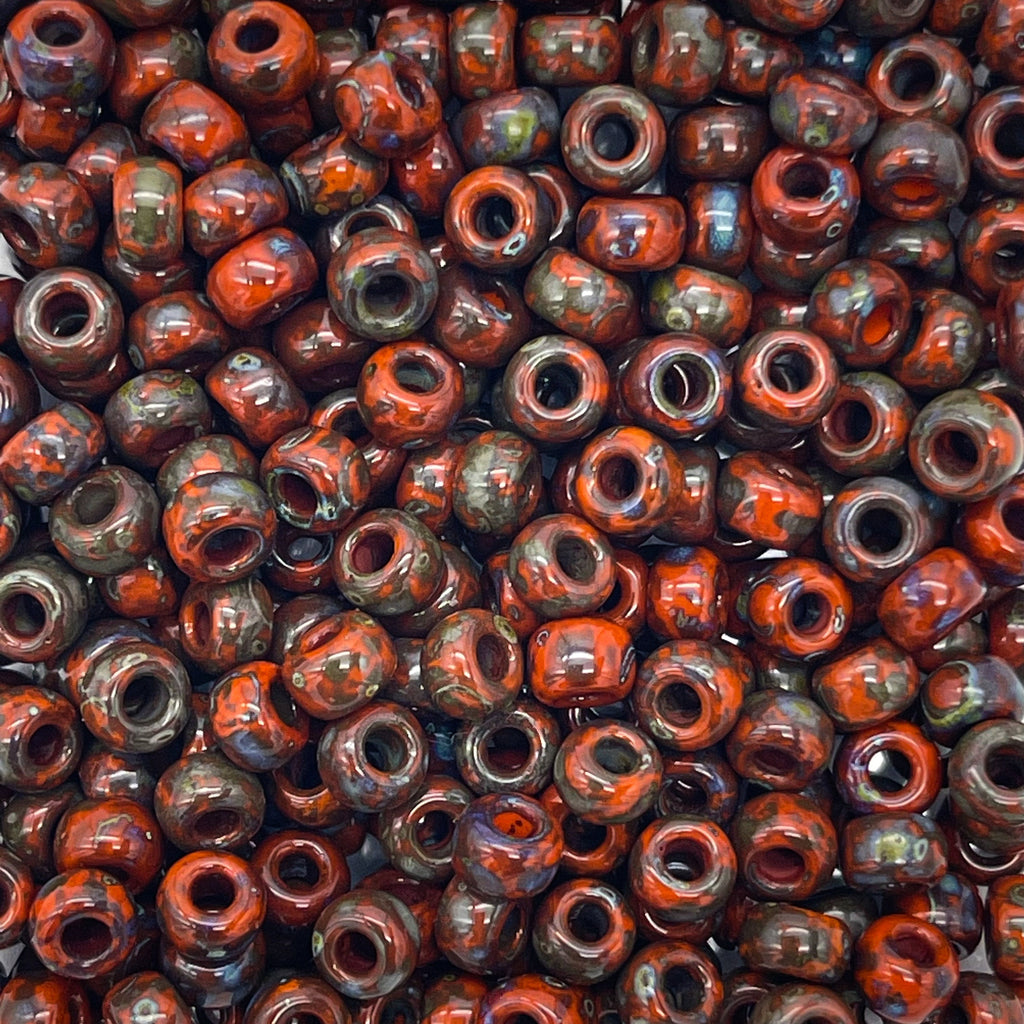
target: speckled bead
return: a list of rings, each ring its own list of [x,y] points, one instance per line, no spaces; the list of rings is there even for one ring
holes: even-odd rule
[[[935,884],[946,872],[948,867],[948,847],[941,830],[934,820],[920,814],[883,811],[852,819],[842,830],[840,846],[840,864],[844,878],[851,887],[870,892],[898,891],[907,886]]]
[[[740,933],[738,949],[745,963],[754,970],[770,971],[816,983],[829,984],[837,982],[848,970],[853,949],[853,939],[846,925],[835,917],[803,907],[778,903],[760,905],[745,917]]]
[[[666,940],[652,943],[636,953],[621,971],[616,988],[616,1003],[621,1020],[626,1024],[637,1024],[644,1020],[667,1024],[680,1016],[674,994],[676,984],[682,985],[690,994],[691,1010],[685,1011],[695,1022],[718,1020],[724,994],[719,970],[715,962],[703,948],[686,942]]]
[[[103,998],[103,1018],[113,1024],[132,1024],[140,1012],[152,1007],[160,1016],[162,1024],[192,1024],[192,1011],[166,977],[154,971],[143,971],[132,974],[112,987]]]

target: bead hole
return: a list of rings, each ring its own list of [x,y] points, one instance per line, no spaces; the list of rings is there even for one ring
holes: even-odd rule
[[[770,360],[767,374],[769,382],[777,389],[788,394],[794,394],[804,391],[810,387],[816,377],[812,361],[802,350],[782,351]]]
[[[904,791],[909,785],[913,777],[913,768],[908,758],[901,751],[893,749],[884,749],[876,752],[869,760],[867,769],[870,782],[877,792],[885,794],[894,794]]]
[[[240,51],[250,54],[265,52],[274,46],[279,41],[279,30],[275,23],[267,19],[255,18],[240,25],[235,34],[235,44]]]
[[[520,907],[514,905],[505,916],[500,929],[497,948],[504,949],[512,948],[517,942],[524,926],[524,916]]]
[[[297,710],[294,702],[286,688],[280,680],[275,680],[269,687],[269,701],[280,721],[290,728],[296,724],[298,717]]]
[[[395,367],[395,380],[402,389],[413,394],[426,394],[434,391],[440,386],[440,378],[435,369],[426,363],[411,361],[402,361]]]
[[[985,772],[992,784],[1001,789],[1012,791],[1024,790],[1024,748],[1019,746],[1003,745],[991,750],[985,760]]]
[[[610,501],[621,502],[633,496],[639,488],[640,475],[633,459],[620,455],[612,455],[601,463],[597,472],[597,484],[602,495]]]
[[[1012,500],[1005,503],[1001,511],[1001,517],[1005,528],[1011,536],[1020,541],[1024,541],[1024,500]]]
[[[816,199],[821,197],[829,187],[828,175],[822,165],[813,161],[805,160],[794,163],[783,172],[780,183],[783,191],[792,199]]]
[[[534,386],[534,393],[537,400],[544,408],[555,410],[563,409],[571,406],[580,394],[580,379],[575,369],[567,364],[552,364],[540,370],[537,374]]]
[[[330,549],[330,540],[319,536],[299,536],[292,539],[287,546],[287,558],[293,566],[307,565],[313,563],[321,563],[326,560]]]
[[[538,831],[536,824],[517,811],[511,810],[497,813],[493,819],[495,829],[505,835],[515,839],[525,839],[534,836]]]
[[[193,880],[189,888],[189,899],[196,910],[202,913],[215,915],[224,913],[235,903],[238,893],[233,881],[225,872],[215,870],[208,870]]]
[[[410,76],[400,73],[395,76],[395,81],[397,92],[413,110],[420,110],[424,104],[424,97],[423,90],[419,81]]]
[[[81,333],[91,320],[91,308],[83,297],[75,292],[62,291],[51,295],[44,302],[40,311],[40,327],[53,338],[71,338]]]
[[[380,528],[366,531],[352,548],[350,558],[352,566],[359,575],[372,575],[384,569],[393,560],[395,553],[395,542],[391,534],[386,529]]]
[[[610,612],[618,608],[623,599],[623,589],[621,579],[616,577],[611,591],[608,597],[598,610],[602,614]]]
[[[362,295],[362,301],[369,316],[375,318],[388,318],[398,316],[413,305],[413,292],[410,282],[403,276],[393,273],[379,273],[371,278],[365,285]],[[424,391],[433,389],[425,386]],[[415,390],[413,387],[406,390]]]
[[[106,478],[84,482],[77,490],[72,501],[72,510],[76,519],[80,524],[88,526],[102,522],[113,512],[117,505],[118,491],[114,483]]]
[[[591,581],[596,573],[597,561],[593,551],[589,545],[579,538],[572,536],[562,536],[555,545],[555,559],[562,572],[571,580],[582,583]]]
[[[261,543],[261,537],[255,531],[238,527],[230,527],[215,532],[209,536],[203,546],[203,555],[208,564],[215,568],[224,569],[244,563],[255,555]]]
[[[200,601],[195,604],[192,609],[192,632],[195,643],[200,648],[208,648],[212,635],[212,613],[206,602]]]
[[[347,931],[338,936],[334,944],[333,959],[340,971],[351,977],[367,977],[375,972],[378,962],[378,950],[369,937],[358,931]]]
[[[132,679],[124,691],[121,701],[123,717],[134,725],[143,726],[151,725],[164,719],[167,713],[170,701],[169,694],[163,681],[153,675],[143,674]]]
[[[42,251],[42,244],[34,227],[21,215],[11,210],[7,210],[0,214],[0,230],[14,248],[26,253],[37,255]]]
[[[890,74],[890,86],[894,95],[903,101],[910,102],[922,101],[934,91],[937,81],[936,70],[931,61],[918,56],[908,56],[896,63]]]
[[[415,833],[416,841],[420,848],[434,856],[450,847],[454,836],[454,820],[450,813],[439,810],[433,810],[426,813],[415,824]]]
[[[903,526],[898,516],[890,509],[881,507],[867,509],[858,519],[856,527],[856,539],[864,551],[877,555],[884,555],[896,550],[902,543],[904,536]]]
[[[876,345],[886,340],[893,331],[897,316],[897,312],[894,304],[890,302],[883,302],[875,306],[868,314],[863,321],[860,332],[863,342],[868,345]]]
[[[506,676],[509,670],[509,656],[506,644],[498,637],[491,634],[485,634],[478,638],[475,645],[475,654],[477,663],[482,673],[487,680],[493,682],[499,682]]]
[[[850,446],[861,444],[872,434],[874,427],[874,417],[870,409],[862,402],[852,399],[842,401],[835,406],[828,416],[828,424],[838,441],[843,445]]]
[[[276,871],[276,877],[283,887],[293,892],[306,893],[313,891],[321,880],[321,872],[319,867],[312,857],[302,853],[291,853],[283,857]]]
[[[711,372],[704,362],[682,356],[672,361],[664,368],[657,381],[657,395],[670,412],[679,416],[689,410],[702,408],[707,402],[715,383]]]
[[[580,941],[587,944],[596,944],[608,935],[611,928],[611,919],[606,909],[601,904],[594,900],[585,899],[578,902],[571,908],[567,916],[567,925],[572,935]]]
[[[563,837],[567,848],[579,855],[591,854],[600,849],[607,842],[608,834],[607,826],[585,821],[574,814],[568,814],[562,822]]]
[[[80,965],[103,957],[110,949],[113,943],[113,935],[108,923],[93,917],[77,917],[65,924],[60,933],[60,946],[64,953],[71,959]]]
[[[55,48],[62,48],[75,45],[82,39],[84,34],[82,26],[69,18],[59,14],[43,18],[33,26],[36,38],[47,46]]]
[[[28,760],[34,765],[41,768],[52,765],[59,759],[63,746],[64,737],[60,730],[53,724],[43,724],[32,732],[29,738],[26,749]]]
[[[637,143],[636,129],[630,120],[620,113],[610,113],[601,118],[594,127],[592,139],[592,146],[597,155],[603,160],[611,162],[619,162],[624,160],[635,150]]]
[[[493,240],[500,240],[506,238],[513,232],[516,222],[515,212],[512,204],[508,198],[503,195],[490,195],[481,199],[476,208],[476,229],[481,236]]]
[[[484,748],[484,759],[489,768],[503,774],[512,774],[522,770],[530,761],[533,753],[532,746],[527,735],[520,729],[507,726],[496,730],[488,736]]]
[[[979,451],[974,441],[966,432],[956,429],[948,429],[935,434],[932,441],[930,455],[932,463],[937,466],[945,473],[952,476],[969,476],[976,470],[979,460]]]
[[[788,776],[792,774],[799,768],[798,758],[790,752],[783,748],[774,746],[764,746],[752,752],[751,759],[754,765],[761,774],[772,776]]]
[[[24,592],[17,592],[8,597],[3,604],[3,621],[7,632],[15,637],[24,639],[36,637],[47,627],[48,619],[44,606],[34,595]]]
[[[886,945],[893,955],[900,959],[909,961],[921,968],[929,968],[936,965],[935,949],[925,936],[909,928],[905,930],[898,927],[893,934],[886,938]]]
[[[660,691],[658,702],[658,709],[663,717],[674,724],[688,728],[693,726],[701,717],[703,710],[703,703],[697,691],[688,683],[672,683]]]
[[[397,772],[406,765],[408,758],[408,750],[403,736],[393,728],[381,726],[373,728],[367,733],[363,743],[364,756],[368,764],[376,771],[389,774]]]
[[[668,845],[663,855],[664,866],[667,874],[675,880],[686,883],[691,883],[705,876],[708,871],[706,851],[697,843],[692,840],[683,839],[672,842]]]
[[[890,190],[895,197],[907,203],[916,204],[923,204],[933,202],[938,196],[937,188],[931,180],[923,178],[907,177],[895,180],[890,186]]]
[[[324,785],[318,768],[316,744],[306,746],[288,762],[285,769],[287,778],[299,793],[315,793],[323,790]]]
[[[273,486],[277,493],[277,498],[292,514],[296,518],[307,521],[313,518],[319,506],[317,492],[304,476],[294,471],[283,471],[273,478]]]
[[[1015,113],[1009,115],[1002,119],[995,131],[993,139],[993,143],[996,150],[1002,157],[1014,162],[1024,160],[1024,114]]]
[[[240,831],[242,822],[238,812],[227,809],[219,809],[205,812],[199,815],[193,823],[192,828],[198,838],[204,841],[215,841]]]
[[[709,807],[708,792],[694,779],[677,777],[670,780],[664,785],[659,798],[660,805],[667,814],[706,815]]]
[[[692,1013],[700,1008],[705,998],[705,986],[690,970],[679,964],[669,968],[664,977],[664,993],[666,1003],[678,1013]]]
[[[787,847],[774,847],[756,851],[749,858],[749,871],[770,885],[792,886],[801,881],[805,875],[806,867],[803,856],[798,852]]]
[[[827,623],[829,607],[823,596],[815,591],[803,591],[792,604],[790,612],[790,621],[793,629],[797,632],[803,634],[810,634],[820,631]]]
[[[595,745],[593,755],[596,762],[601,768],[613,775],[626,775],[636,772],[639,766],[639,757],[636,751],[627,743],[622,740],[612,737],[602,737]]]

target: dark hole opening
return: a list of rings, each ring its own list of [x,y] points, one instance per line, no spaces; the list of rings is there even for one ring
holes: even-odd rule
[[[563,835],[566,846],[575,853],[584,855],[595,852],[607,842],[607,827],[600,824],[585,821],[573,814],[568,814],[562,823]]]
[[[393,273],[378,273],[367,282],[362,293],[363,303],[370,317],[389,319],[400,315],[412,305],[413,297],[411,285],[404,277]]]
[[[35,229],[23,216],[11,210],[7,210],[0,214],[0,230],[15,248],[25,253],[38,255],[41,251],[42,245]]]
[[[282,858],[276,873],[279,881],[288,889],[295,892],[310,892],[318,885],[321,879],[321,872],[319,867],[311,857],[302,853],[291,853]]]
[[[13,897],[13,893],[11,885],[7,880],[0,879],[0,919],[7,914],[10,909]]]
[[[84,525],[93,525],[105,519],[116,509],[118,490],[112,481],[103,478],[83,483],[77,490],[72,503],[73,512],[78,522]]]
[[[898,62],[890,71],[890,83],[893,93],[902,101],[913,102],[922,100],[934,90],[937,80],[935,68],[931,61],[918,56],[910,56]]]
[[[678,414],[690,409],[701,408],[707,401],[712,388],[712,382],[707,368],[704,363],[681,357],[666,366],[658,381],[660,394],[663,403]]]
[[[292,565],[298,565],[323,562],[327,558],[330,548],[330,541],[320,536],[300,536],[294,538],[288,543],[287,552],[287,557]]]
[[[421,109],[424,103],[424,95],[420,82],[413,78],[403,74],[397,74],[395,78],[396,88],[399,95],[415,110]]]
[[[393,559],[395,552],[394,539],[386,529],[370,529],[361,535],[351,549],[350,560],[355,571],[361,575],[372,575],[384,569]]]
[[[908,758],[900,750],[889,749],[876,752],[868,761],[868,775],[871,783],[878,792],[885,794],[899,793],[907,788],[913,776],[912,766]]]
[[[82,296],[75,292],[64,291],[51,295],[43,304],[40,314],[40,327],[52,337],[67,338],[76,336],[89,324],[92,318],[91,308]]]
[[[496,730],[487,737],[484,749],[484,756],[488,766],[504,774],[512,774],[522,770],[531,761],[533,749],[528,736],[519,728],[506,726]]]
[[[392,225],[384,214],[370,210],[361,211],[346,222],[346,236],[350,237],[367,230],[379,227],[388,227]]]
[[[263,52],[271,48],[278,42],[279,34],[277,26],[269,19],[255,18],[238,27],[235,37],[235,43],[239,50],[245,53],[254,54]]]
[[[193,831],[202,839],[208,841],[232,835],[241,829],[241,819],[239,814],[235,811],[227,809],[219,809],[205,812],[199,815],[193,823]]]
[[[898,925],[896,931],[886,938],[886,945],[895,956],[901,959],[908,960],[922,968],[935,966],[935,951],[925,936],[915,931],[901,929]]]
[[[612,455],[601,463],[597,471],[597,485],[603,496],[612,501],[623,501],[634,495],[639,485],[640,477],[637,467],[633,460],[622,455]]]
[[[306,478],[299,473],[291,472],[282,472],[274,477],[275,487],[279,500],[284,505],[298,518],[305,520],[311,520],[315,514],[319,504],[316,491]]]
[[[828,618],[829,606],[821,594],[809,590],[801,593],[792,604],[791,615],[791,625],[797,632],[806,634],[815,632],[823,626]]]
[[[505,916],[499,933],[498,948],[505,949],[511,948],[516,942],[523,928],[523,914],[521,909],[515,905]]]
[[[606,909],[597,901],[585,899],[576,903],[570,910],[567,916],[568,927],[573,936],[583,943],[592,944],[597,943],[605,937],[611,928],[611,919]]]
[[[47,616],[43,605],[33,594],[18,592],[8,597],[3,603],[3,621],[8,633],[19,638],[28,638],[38,636],[47,625]]]
[[[402,361],[397,366],[395,370],[395,380],[402,389],[413,394],[425,394],[435,391],[440,383],[438,375],[431,366],[420,362]]]
[[[669,843],[663,855],[663,860],[667,874],[678,881],[686,883],[691,883],[705,876],[708,871],[706,852],[699,844],[691,840],[682,839]]]
[[[617,577],[614,582],[612,590],[606,600],[599,609],[599,612],[606,613],[617,608],[623,599],[623,591],[621,579]]]
[[[996,151],[1003,157],[1013,161],[1019,161],[1024,159],[1024,114],[1011,114],[1003,119],[996,129],[993,140]]]
[[[203,546],[203,553],[206,561],[214,567],[223,568],[240,564],[252,557],[261,543],[261,538],[255,531],[238,527],[229,527],[211,534]]]
[[[953,476],[969,476],[976,470],[979,460],[979,452],[974,440],[965,432],[955,429],[949,429],[935,435],[932,444],[932,457],[936,465],[944,472]]]
[[[860,332],[862,340],[869,345],[876,345],[888,339],[893,329],[898,317],[895,305],[890,302],[882,302],[872,308],[862,322]]]
[[[416,1007],[404,996],[390,996],[379,1017],[380,1024],[419,1024],[420,1015]]]
[[[703,711],[703,703],[697,691],[687,683],[680,682],[668,685],[660,691],[658,703],[661,714],[672,723],[686,727],[692,726],[700,717]]]
[[[440,810],[433,810],[428,812],[416,822],[415,830],[416,840],[420,847],[433,855],[445,849],[450,846],[454,835],[454,820],[450,814]]]
[[[536,399],[545,408],[554,410],[567,408],[578,398],[580,387],[579,377],[575,369],[565,364],[552,364],[538,371],[535,381],[534,390]]]
[[[1018,540],[1024,541],[1024,500],[1008,500],[1002,508],[1001,517],[1004,525],[1009,534]]]
[[[514,207],[508,198],[503,195],[489,195],[480,200],[476,208],[476,229],[481,236],[493,240],[499,240],[507,238],[513,231],[516,225],[516,217]]]
[[[850,399],[839,402],[828,415],[829,424],[835,437],[841,444],[851,446],[861,444],[872,434],[874,427],[874,417],[868,406],[857,400]]]
[[[691,1013],[699,1008],[704,1000],[704,987],[700,980],[684,967],[677,965],[669,968],[665,975],[664,984],[666,1003],[676,1011],[682,1013]]]
[[[203,913],[212,914],[220,914],[227,910],[235,903],[238,894],[235,885],[230,877],[221,871],[214,870],[207,872],[193,880],[189,889],[189,898],[194,907]]]
[[[806,866],[803,856],[798,852],[786,847],[774,847],[753,852],[749,862],[751,871],[768,883],[786,886],[798,883],[805,876]]]
[[[83,27],[70,18],[57,14],[42,19],[33,26],[35,36],[48,47],[61,48],[76,45],[83,37]]]
[[[991,750],[985,759],[985,771],[992,783],[999,788],[1011,791],[1019,791],[1024,789],[1024,748],[1010,745],[1002,745]]]
[[[78,917],[67,923],[61,930],[60,945],[64,953],[79,964],[87,963],[104,956],[113,944],[113,935],[108,924],[96,918],[88,917]]]
[[[269,701],[280,720],[290,727],[295,725],[298,716],[295,704],[287,689],[281,681],[276,680],[269,686]]]
[[[574,536],[564,536],[559,538],[555,546],[555,559],[562,572],[572,580],[579,582],[588,582],[593,579],[596,569],[596,558],[590,546],[582,540]]]
[[[492,634],[484,634],[478,638],[475,647],[476,660],[485,678],[492,682],[499,682],[505,677],[509,670],[509,656],[506,644],[498,637]]]
[[[358,931],[348,931],[339,935],[334,944],[334,961],[340,970],[350,977],[366,977],[374,972],[378,963],[378,953],[376,947],[369,937]]]
[[[945,1011],[942,1017],[943,1024],[971,1024],[970,1019],[964,1009],[957,1005],[949,1005]]]
[[[63,733],[53,724],[43,724],[32,732],[26,748],[29,761],[38,767],[44,767],[54,764],[59,758],[63,748]]]
[[[318,767],[316,746],[312,744],[306,746],[293,758],[287,764],[287,776],[298,791],[310,793],[323,789],[323,783]]]
[[[994,260],[1000,273],[1007,278],[1016,279],[1024,275],[1024,243],[1011,243],[1002,247],[995,253]]]
[[[153,675],[143,674],[132,679],[126,687],[121,701],[123,716],[135,724],[141,726],[150,725],[163,719],[167,713],[169,702],[169,694],[162,680]]]
[[[637,138],[635,128],[627,118],[620,114],[609,114],[600,119],[594,129],[592,142],[593,148],[598,156],[605,161],[616,162],[622,161],[633,152],[637,144]]]
[[[368,732],[364,740],[364,753],[367,763],[376,770],[385,773],[394,773],[406,764],[408,753],[403,737],[394,729],[383,726],[373,728]]]
[[[750,1024],[753,1018],[753,1013],[760,996],[753,994],[745,998],[743,1002],[734,1005],[728,1010],[728,1015],[723,1017],[720,1024]],[[814,1020],[807,1024],[818,1024]]]
[[[614,737],[602,737],[596,743],[594,749],[594,758],[597,764],[606,771],[614,775],[625,775],[636,771],[639,764],[639,757],[636,751],[627,743]]]
[[[795,163],[783,172],[780,183],[783,190],[789,197],[796,199],[818,199],[829,187],[828,176],[823,166],[817,162],[807,160]]]
[[[659,806],[665,814],[678,814],[701,815],[706,813],[709,801],[707,791],[696,779],[685,777],[675,777],[665,783],[659,795]]]
[[[815,379],[814,367],[809,357],[803,351],[783,351],[770,360],[768,371],[768,377],[771,384],[776,388],[788,394],[793,394],[806,390]]]
[[[879,555],[886,554],[898,548],[903,540],[903,528],[900,518],[890,509],[883,507],[868,508],[859,518],[857,522],[856,534],[859,544],[868,552]]]
[[[212,632],[212,615],[209,607],[206,602],[200,601],[192,607],[192,631],[197,646],[205,648],[210,643]]]
[[[754,764],[760,772],[767,775],[786,776],[796,771],[799,766],[798,758],[792,753],[784,748],[775,746],[764,746],[753,752],[752,757]]]

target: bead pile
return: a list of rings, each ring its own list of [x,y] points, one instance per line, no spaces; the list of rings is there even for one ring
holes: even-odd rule
[[[12,969],[0,992],[0,1024],[852,1024],[1024,1024],[1024,331],[1024,4],[1019,0],[630,0],[537,0],[401,5],[332,0],[36,0],[12,5],[0,61],[0,230],[18,274],[0,278],[0,941]],[[961,969],[984,935],[990,973]]]

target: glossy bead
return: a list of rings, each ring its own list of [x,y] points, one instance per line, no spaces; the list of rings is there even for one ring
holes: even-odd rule
[[[671,548],[658,556],[651,564],[648,572],[646,621],[649,628],[659,637],[713,641],[725,630],[727,610],[726,594],[727,580],[724,564],[707,547]]]
[[[319,978],[289,971],[285,976],[267,981],[257,992],[245,1011],[244,1024],[275,1024],[305,1015],[313,1024],[346,1024],[350,1019],[348,1010],[340,994]]]
[[[233,473],[208,473],[184,483],[170,499],[163,512],[163,530],[171,557],[180,570],[192,579],[208,582],[227,582],[245,577],[266,560],[272,546],[276,530],[276,520],[268,498],[253,482]]]
[[[452,136],[467,166],[473,168],[482,168],[489,165],[521,165],[550,156],[557,143],[560,123],[559,110],[552,96],[542,88],[528,87],[499,93],[466,104],[453,119],[451,125]]]
[[[138,370],[169,369],[204,372],[229,349],[231,342],[229,329],[213,309],[205,295],[196,292],[180,291],[153,299],[134,311],[129,319],[126,337],[128,356]]]
[[[1024,691],[1012,666],[996,654],[962,656],[946,662],[929,675],[922,690],[921,705],[928,734],[936,741],[952,747],[966,730],[981,721],[999,718],[1019,719],[1024,710]]]
[[[28,368],[6,355],[0,353],[0,448],[19,430],[27,424],[39,412],[39,394]],[[5,307],[3,294],[4,286],[0,281],[0,320],[11,313],[11,306]]]
[[[554,515],[532,520],[515,538],[509,552],[508,575],[515,590],[529,606],[547,619],[586,614],[595,610],[611,595],[614,583],[611,546],[605,537],[584,520],[572,515]]]
[[[616,988],[616,1001],[620,1017],[624,1024],[637,1024],[644,1020],[661,1024],[678,1021],[709,1022],[718,1020],[724,994],[719,970],[714,960],[702,948],[685,942],[663,941],[651,943],[635,954],[620,973]],[[687,1003],[691,1008],[680,1012],[676,995],[678,984],[689,993]]]
[[[181,290],[194,291],[202,284],[198,259],[186,248],[181,257],[157,268],[144,268],[132,263],[124,257],[117,245],[112,224],[103,236],[101,251],[102,265],[105,276],[113,285],[126,309],[131,310],[163,294]],[[107,384],[103,393],[109,393],[110,388]],[[123,374],[121,383],[129,374]]]
[[[448,961],[458,968],[475,974],[504,973],[521,955],[529,943],[529,902],[487,897],[476,892],[459,879],[453,878],[446,888],[439,905],[435,934],[438,946]]]
[[[1022,78],[1016,50],[1016,37],[1021,21],[1020,11],[1015,4],[1006,0],[995,0],[988,8],[979,33],[978,48],[988,66],[997,74],[1013,82],[1020,82]]]
[[[407,709],[387,701],[376,701],[331,724],[323,733],[318,746],[318,765],[322,779],[329,790],[342,805],[359,811],[375,812],[404,803],[417,791],[427,772],[427,740],[422,727]]]
[[[471,100],[512,89],[515,85],[515,67],[513,53],[517,10],[509,3],[483,1],[461,5],[453,11],[449,21],[450,77],[452,92],[462,100]]]
[[[832,751],[834,731],[831,721],[810,698],[780,690],[765,690],[747,696],[726,743],[726,752],[733,767],[739,775],[775,789],[802,790],[827,763]]]
[[[894,906],[899,912],[909,914],[937,927],[946,935],[960,955],[969,954],[975,949],[981,937],[983,921],[982,900],[975,885],[966,877],[950,871],[934,885],[925,890],[911,889],[894,897]]]
[[[249,156],[249,136],[242,117],[223,99],[201,83],[178,79],[164,86],[155,95],[144,111],[140,127],[142,137],[168,154],[184,172],[199,175],[219,165]]]
[[[946,287],[951,283],[956,268],[955,241],[946,223],[942,220],[902,221],[878,217],[857,240],[855,255],[874,259],[899,269],[912,289],[922,287]]]
[[[81,799],[81,791],[76,783],[69,781],[42,793],[30,793],[16,794],[8,799],[0,828],[6,848],[28,866],[36,882],[46,881],[54,875],[52,840],[60,819],[67,809]]]
[[[870,140],[877,125],[878,114],[874,98],[843,75],[819,68],[808,68],[793,71],[781,77],[771,95],[769,109],[772,126],[783,141],[799,148],[836,155],[851,155]]]
[[[750,208],[749,186],[733,182],[709,181],[696,181],[689,186],[683,196],[686,221],[686,236],[682,262],[731,277],[736,277],[742,272],[747,262],[753,240],[755,226]]]
[[[681,261],[686,217],[682,206],[675,198],[651,196],[634,199],[595,197],[587,201],[580,211],[576,227],[577,246],[581,256],[602,269],[619,274],[642,270],[663,270]]]
[[[160,466],[156,480],[157,492],[165,506],[178,490],[188,482],[202,475],[213,473],[230,473],[254,481],[257,476],[259,462],[243,442],[232,436],[224,434],[209,434],[198,439],[178,445]]]
[[[481,1024],[510,1024],[521,1014],[527,1014],[539,1024],[556,1024],[560,1021],[570,1024],[582,1024],[587,1018],[586,1005],[581,988],[567,984],[556,978],[538,974],[521,974],[497,984],[481,1001],[477,1017]]]
[[[194,851],[174,861],[161,881],[157,896],[157,914],[163,938],[185,956],[206,960],[216,960],[234,956],[251,944],[266,915],[267,897],[252,868],[241,857],[222,851]]]
[[[571,810],[583,820],[601,824],[620,824],[637,819],[652,805],[657,796],[662,777],[662,758],[652,742],[644,733],[624,722],[602,720],[582,726],[564,739],[555,761],[554,778],[559,793]]]
[[[139,926],[139,910],[128,891],[111,877],[98,870],[78,869],[54,877],[39,890],[33,903],[29,921],[32,949],[46,968],[64,977],[90,979],[114,972],[128,959],[138,938]]]
[[[387,181],[387,161],[368,153],[360,147],[341,129],[328,131],[292,152],[280,166],[279,175],[294,211],[305,216],[323,216],[342,213],[372,199],[380,193]]]
[[[139,1011],[151,1008],[160,1015],[162,1024],[191,1024],[192,1011],[166,977],[155,972],[145,971],[133,974],[114,985],[103,998],[103,1017],[112,1024],[130,1024]]]
[[[855,977],[871,1009],[900,1024],[922,1024],[934,1011],[943,1007],[951,998],[959,980],[959,965],[952,947],[942,932],[934,926],[907,915],[884,915],[873,923],[857,942],[855,957]]]
[[[772,988],[755,1003],[749,1018],[752,1024],[813,1024],[814,1017],[826,1013],[826,1019],[838,1024],[855,1024],[857,1018],[851,1008],[836,992],[822,986],[805,983],[791,983]]]
[[[0,890],[3,894],[5,902],[4,910],[0,917],[0,948],[7,949],[24,940],[30,909],[37,889],[29,867],[10,851],[4,850],[0,855]]]
[[[53,105],[62,101],[84,106],[93,103],[106,88],[112,77],[114,58],[114,40],[106,21],[93,9],[77,1],[37,0],[11,19],[4,36],[3,54],[14,88],[37,103]]]
[[[618,79],[623,57],[623,43],[612,19],[578,15],[553,13],[529,18],[521,23],[517,39],[516,58],[519,74],[532,84],[550,87],[578,87],[613,83]]]
[[[865,147],[861,159],[861,181],[864,197],[880,214],[902,220],[921,221],[945,216],[965,195],[968,181],[969,163],[967,148],[955,131],[940,122],[922,117],[895,117],[881,122],[870,143]]]
[[[945,1012],[949,1014],[962,1013],[970,1024],[992,1024],[1004,1020],[1009,1024],[1017,1024],[1024,1019],[1024,1011],[1012,988],[998,978],[979,972],[961,970],[959,982]]]
[[[749,289],[739,281],[724,275],[681,264],[666,271],[652,273],[647,281],[643,314],[645,324],[658,331],[689,332],[701,335],[721,349],[728,349],[741,341],[750,319],[752,298]]]
[[[183,209],[183,185],[181,171],[172,163],[157,158],[140,156],[122,162],[114,173],[113,182],[114,233],[123,258],[141,267],[159,267],[181,256],[184,244]]]
[[[814,428],[815,447],[825,464],[831,469],[846,476],[864,476],[892,472],[904,461],[907,441],[916,413],[916,405],[903,387],[884,374],[868,370],[841,375],[834,403]]]
[[[790,550],[796,549],[819,528],[824,503],[820,489],[807,474],[766,453],[758,452],[740,452],[728,460],[719,472],[716,505],[721,522],[729,528],[769,547]]]
[[[809,797],[797,793],[770,792],[747,801],[733,820],[730,831],[741,879],[754,895],[763,899],[793,901],[806,899],[818,892],[824,882],[831,877],[838,859],[838,840],[835,829],[825,809],[819,806]]]
[[[664,760],[663,784],[655,806],[662,815],[685,814],[711,820],[720,825],[728,825],[737,810],[740,783],[725,758],[712,747],[701,750],[667,755]]]
[[[395,895],[379,890],[361,890],[338,898],[324,910],[317,921],[313,937],[314,958],[317,968],[329,984],[348,997],[366,999],[387,994],[402,985],[410,976],[421,939],[418,924],[410,911]]]
[[[706,106],[683,112],[673,121],[669,141],[670,166],[681,176],[701,180],[744,180],[749,178],[764,155],[768,145],[768,123],[763,110],[748,104]]]
[[[297,100],[312,86],[318,67],[318,53],[313,32],[301,14],[274,0],[255,0],[232,8],[213,27],[207,43],[207,54],[211,76],[219,92],[240,109],[265,106],[281,108]]]
[[[187,1002],[201,1011],[229,1012],[247,999],[263,978],[266,959],[266,943],[260,933],[254,941],[236,956],[212,961],[187,957],[166,941],[160,943],[159,966]]]
[[[829,244],[803,249],[792,249],[781,245],[759,230],[752,228],[753,234],[748,253],[751,270],[757,278],[766,288],[789,295],[807,296],[824,273],[846,258],[849,248],[850,236],[845,234]],[[795,326],[803,326],[802,318]]]
[[[773,971],[812,982],[827,984],[836,982],[848,970],[853,946],[853,939],[846,925],[832,916],[805,908],[784,904],[769,904],[757,907],[744,919],[739,940],[739,951],[746,964],[754,970]]]
[[[305,242],[293,232],[285,228],[273,227],[256,233],[240,242],[219,258],[209,271],[206,288],[209,298],[222,318],[233,327],[246,330],[268,323],[303,300],[316,282],[318,275],[315,259]]]
[[[932,885],[946,873],[948,866],[948,847],[941,830],[934,820],[915,813],[881,811],[852,819],[841,832],[840,865],[845,879],[850,886],[870,892],[897,892],[911,885]]]

